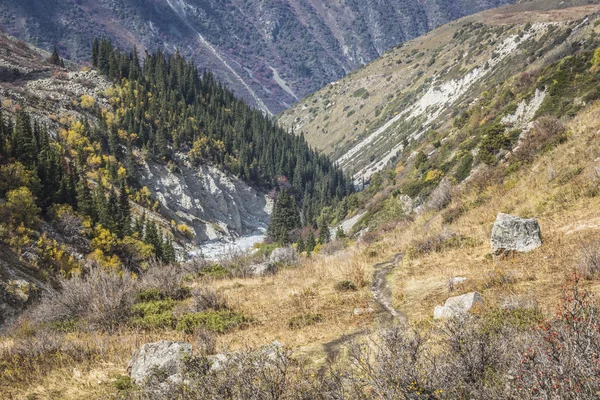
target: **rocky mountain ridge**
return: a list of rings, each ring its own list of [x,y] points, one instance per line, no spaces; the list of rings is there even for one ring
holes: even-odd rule
[[[57,45],[61,54],[78,61],[89,59],[91,42],[94,37],[105,36],[127,49],[137,45],[138,49],[174,51],[178,49],[200,66],[214,71],[236,93],[263,110],[275,114],[287,108],[299,99],[379,56],[393,46],[418,36],[440,25],[468,14],[514,2],[511,0],[462,0],[455,2],[443,0],[395,0],[373,1],[339,0],[331,1],[313,0],[225,1],[203,0],[115,0],[85,1],[65,0],[49,2],[8,0],[0,3],[0,29],[48,50]]]
[[[391,165],[402,156],[403,151],[411,141],[419,142],[429,136],[438,136],[441,141],[452,131],[454,118],[483,96],[489,95],[508,78],[517,73],[537,70],[578,48],[593,45],[596,28],[586,17],[600,11],[600,5],[577,1],[559,2],[534,1],[484,12],[444,26],[422,37],[395,48],[373,63],[308,97],[280,116],[279,122],[298,132],[302,131],[313,146],[333,156],[343,168],[355,175],[356,183],[368,181],[373,174]],[[514,114],[505,121],[520,126],[530,121],[545,98],[545,88],[541,88],[515,106]]]

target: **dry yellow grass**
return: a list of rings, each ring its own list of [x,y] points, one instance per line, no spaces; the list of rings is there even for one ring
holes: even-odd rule
[[[477,204],[455,222],[443,228],[441,214],[422,215],[409,229],[404,229],[404,242],[447,229],[476,240],[479,244],[418,257],[406,257],[394,276],[394,292],[396,305],[414,321],[431,319],[435,305],[442,304],[448,297],[474,290],[480,290],[487,301],[492,304],[516,294],[534,297],[545,311],[552,312],[556,307],[561,291],[571,277],[585,243],[600,241],[599,197],[588,197],[587,190],[598,183],[600,148],[597,144],[600,126],[600,104],[595,104],[569,123],[570,135],[569,141],[537,159],[534,164],[523,168],[513,176],[509,177],[502,186],[490,186],[482,194],[467,193],[454,200],[465,204]],[[496,260],[491,257],[489,242],[492,225],[498,212],[538,218],[542,231],[544,245],[534,252]],[[447,286],[448,279],[456,276],[468,277],[468,281],[451,294]],[[499,273],[510,276],[511,283],[497,283]],[[593,291],[599,291],[599,283],[587,282],[586,286]]]

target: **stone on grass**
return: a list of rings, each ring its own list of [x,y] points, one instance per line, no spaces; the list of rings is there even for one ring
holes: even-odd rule
[[[526,219],[506,214],[499,213],[492,229],[491,241],[491,247],[495,255],[500,255],[511,251],[522,252],[528,252],[534,250],[542,245],[542,239],[539,225],[537,219]]]
[[[281,264],[290,265],[296,262],[296,251],[291,247],[284,247],[282,248],[277,248],[273,250],[270,256],[270,262],[274,264]]]
[[[448,298],[443,306],[436,306],[434,313],[434,319],[440,319],[449,318],[463,314],[469,311],[478,304],[484,303],[481,295],[477,292],[473,292],[458,296]]]
[[[255,276],[263,276],[273,274],[277,271],[274,264],[270,262],[264,262],[266,263],[255,264],[248,267],[248,271],[250,275]]]
[[[375,309],[370,307],[368,308],[356,308],[353,310],[353,314],[356,316],[367,314],[370,314],[375,312]]]
[[[188,343],[163,340],[158,342],[145,344],[135,352],[131,360],[128,368],[132,381],[137,385],[144,385],[151,376],[156,373],[164,374],[169,382],[177,382],[181,380],[181,372],[183,365],[184,359],[192,355],[192,345]]]

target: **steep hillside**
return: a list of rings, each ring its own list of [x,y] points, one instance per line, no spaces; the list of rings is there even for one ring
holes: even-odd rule
[[[291,249],[263,243],[256,251],[211,262],[196,259],[177,265],[154,265],[139,276],[109,268],[88,268],[84,274],[60,280],[59,291],[46,293],[0,340],[0,395],[19,398],[234,399],[488,399],[492,400],[593,399],[599,394],[600,314],[600,144],[600,17],[595,6],[531,13],[540,4],[528,3],[508,14],[492,14],[511,25],[466,24],[444,40],[455,43],[461,36],[477,38],[485,47],[474,45],[472,59],[482,63],[490,49],[499,50],[486,67],[450,71],[458,99],[448,94],[450,85],[433,86],[429,95],[406,100],[406,110],[421,110],[421,124],[432,118],[437,125],[406,145],[388,168],[372,174],[368,187],[320,208],[318,244],[303,253],[294,250],[315,240],[313,230],[306,226]],[[0,288],[8,308],[29,301],[19,281],[22,260],[1,256],[0,277],[12,280]],[[125,116],[136,104],[109,96]],[[156,370],[150,360],[184,358]],[[524,58],[531,58],[532,67],[517,68]],[[332,225],[335,239],[320,233]],[[508,218],[516,223],[502,226],[494,223]],[[164,184],[174,191],[178,183],[170,179]],[[171,173],[187,177],[189,169]],[[5,262],[16,264],[6,274]],[[509,245],[522,237],[521,247]],[[470,86],[465,76],[477,77]]]
[[[196,67],[178,54],[170,57],[158,52],[147,56],[142,67],[136,55],[115,50],[105,39],[93,53],[100,71],[70,63],[9,36],[0,35],[0,243],[4,253],[0,274],[0,326],[15,314],[58,279],[96,267],[142,274],[153,262],[172,263],[200,256],[212,258],[237,250],[246,250],[264,238],[277,192],[284,187],[304,209],[304,222],[310,225],[315,217],[310,212],[349,194],[350,186],[342,172],[325,157],[312,151],[302,138],[285,132],[259,111],[237,98],[208,72],[199,75]]]
[[[579,48],[593,49],[596,39],[596,28],[585,17],[600,10],[600,6],[578,1],[533,1],[485,12],[441,27],[426,35],[395,48],[373,63],[308,97],[286,112],[279,119],[282,124],[303,132],[309,143],[333,156],[343,168],[354,174],[357,182],[369,179],[375,172],[392,165],[411,140],[421,141],[428,135],[437,135],[441,141],[452,128],[452,120],[474,101],[487,93],[494,93],[499,84],[515,74],[534,71]],[[545,95],[542,91],[525,100],[540,103]]]
[[[459,1],[431,0],[339,1],[303,0],[247,1],[180,0],[62,1],[22,1],[11,0],[0,3],[0,27],[9,33],[49,50],[56,44],[62,54],[75,60],[89,60],[91,41],[95,36],[106,36],[126,49],[137,45],[139,49],[174,51],[178,48],[200,66],[212,70],[238,94],[257,107],[276,114],[313,91],[376,58],[394,45],[416,37],[439,25],[471,13],[513,2],[509,0],[463,0]]]

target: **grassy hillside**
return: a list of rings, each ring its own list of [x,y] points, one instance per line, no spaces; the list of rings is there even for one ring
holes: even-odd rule
[[[281,112],[300,98],[377,57],[392,46],[418,36],[439,25],[475,12],[513,2],[509,0],[464,0],[451,2],[428,0],[331,1],[299,0],[286,1],[192,0],[130,0],[115,2],[110,0],[90,1],[61,0],[50,2],[24,2],[8,0],[0,4],[0,26],[9,33],[48,50],[56,44],[61,52],[74,60],[88,60],[93,37],[108,37],[120,46],[129,48],[135,45],[150,52],[158,50],[172,52],[178,49],[203,68],[210,69],[238,95],[257,108],[273,113]]]
[[[538,69],[582,46],[592,49],[596,42],[596,28],[584,18],[598,11],[598,6],[587,2],[560,2],[534,1],[480,13],[443,26],[424,36],[396,47],[371,64],[311,95],[280,116],[279,120],[282,124],[303,132],[309,143],[334,157],[345,170],[355,175],[357,181],[367,180],[377,171],[390,166],[401,156],[402,150],[410,140],[420,141],[433,130],[443,138],[451,128],[452,119],[485,93],[495,92],[497,86],[515,74]]]
[[[489,89],[457,108],[442,126],[410,142],[388,170],[373,174],[369,187],[323,210],[321,218],[334,224],[355,215],[354,238],[340,238],[316,247],[315,253],[277,264],[276,274],[250,278],[242,272],[274,246],[259,246],[256,254],[236,256],[214,263],[196,262],[152,268],[151,273],[135,278],[101,271],[63,283],[62,293],[49,295],[0,340],[0,391],[16,398],[107,398],[218,398],[226,393],[233,398],[409,398],[445,399],[466,398],[515,399],[562,398],[594,398],[600,388],[597,370],[600,343],[597,296],[600,292],[600,219],[597,211],[600,204],[600,94],[600,51],[595,32],[600,26],[594,7],[546,13],[528,12],[528,2],[506,17],[520,25],[507,28],[526,35],[539,19],[577,17],[577,22],[539,27],[537,44],[550,46],[549,36],[558,41],[542,61],[525,70],[502,69],[501,84],[494,73],[482,79],[482,86]],[[142,344],[164,339],[192,342],[195,353],[183,384],[151,384],[146,389],[134,387],[126,374],[130,355]],[[490,246],[491,227],[500,212],[538,219],[544,244],[532,252],[493,256]],[[433,309],[450,297],[478,291],[484,302],[467,315],[444,321],[433,320]],[[210,370],[210,356],[237,352],[225,370]],[[484,26],[473,24],[461,28],[464,35],[487,34]],[[284,348],[273,355],[260,348],[278,340]],[[449,284],[456,277],[467,278],[461,283]],[[114,289],[101,296],[107,285]]]

